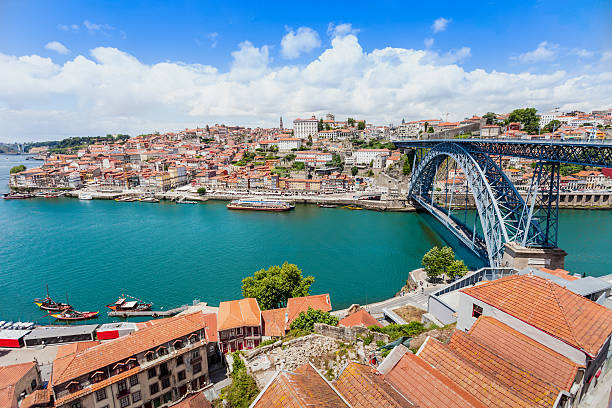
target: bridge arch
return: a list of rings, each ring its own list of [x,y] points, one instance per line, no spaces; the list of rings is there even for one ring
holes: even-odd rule
[[[475,152],[469,152],[457,143],[445,142],[436,145],[427,152],[413,169],[408,196],[416,201],[444,224],[465,244],[483,258],[487,259],[491,266],[500,266],[505,243],[516,240],[520,233],[520,223],[522,212],[526,209],[524,201],[512,183],[498,165],[486,154]],[[435,177],[440,167],[449,158],[453,159],[462,170],[465,175],[474,200],[482,228],[484,240],[476,235],[475,229],[471,229],[457,218],[443,212],[433,199]]]

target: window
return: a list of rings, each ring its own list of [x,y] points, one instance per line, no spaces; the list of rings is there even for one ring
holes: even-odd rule
[[[161,383],[162,385],[162,389],[166,389],[166,388],[170,387],[170,379],[168,378],[164,378]]]
[[[75,401],[77,402],[73,402],[70,406],[70,408],[82,408],[82,405],[80,401]]]
[[[106,390],[103,388],[104,389],[97,390],[95,394],[96,396],[96,401],[98,402],[103,400],[107,398]]]
[[[155,408],[156,406],[156,408],[160,406],[161,405],[161,401],[160,397],[158,397],[154,399],[153,404]]]
[[[200,356],[199,349],[197,349],[192,351],[192,358],[194,359],[199,357]]]
[[[238,328],[237,329],[237,335],[242,335],[242,327]]]
[[[171,401],[172,397],[172,392],[167,392],[167,393],[163,395],[163,398],[164,402],[168,402]]]
[[[146,353],[146,357],[147,361],[151,361],[155,359],[155,355],[154,352],[150,351],[149,351]]]
[[[132,394],[132,402],[135,403],[141,400],[141,395],[140,391],[137,391]]]
[[[178,356],[176,360],[176,364],[177,366],[180,365],[184,364],[184,359],[183,355],[179,355],[181,356]]]
[[[182,371],[178,373],[178,381],[181,381],[185,379],[186,378],[186,374],[185,371]]]
[[[155,384],[150,385],[150,394],[153,395],[159,392],[159,387],[158,383],[153,383]]]
[[[156,376],[156,368],[154,367],[148,370],[148,378],[150,379]]]
[[[130,386],[134,386],[138,384],[139,382],[138,377],[137,375],[133,375],[129,378]]]
[[[481,316],[483,312],[483,308],[482,307],[475,304],[473,304],[473,306],[472,317],[477,318]]]
[[[31,383],[31,389],[34,390],[36,390],[34,389],[38,386],[37,385],[36,379],[33,379]]]
[[[259,334],[259,327],[253,327],[253,336],[258,336]]]
[[[193,372],[194,374],[200,372],[201,370],[201,363],[198,363],[193,365]]]
[[[126,407],[130,405],[130,397],[128,396],[124,397],[119,399],[120,405],[121,408],[122,408]]]
[[[166,354],[166,349],[165,347],[161,347],[157,350],[158,356],[162,356]]]
[[[117,387],[119,395],[127,391],[127,389],[128,389],[126,380],[121,380],[123,381],[118,382]]]

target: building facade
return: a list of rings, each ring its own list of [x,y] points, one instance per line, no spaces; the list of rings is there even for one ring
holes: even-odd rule
[[[318,120],[313,116],[308,119],[301,119],[299,118],[294,120],[293,123],[294,136],[300,139],[308,139],[309,136],[313,138],[317,138],[318,128]]]

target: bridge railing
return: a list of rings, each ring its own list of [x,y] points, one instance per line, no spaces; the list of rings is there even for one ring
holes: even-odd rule
[[[529,142],[543,144],[564,144],[599,145],[612,145],[612,139],[579,139],[575,138],[559,139],[546,139],[518,138],[490,137],[482,138],[478,137],[468,138],[447,138],[429,137],[427,138],[413,138],[391,139],[392,143],[428,141],[443,142],[481,142],[485,141],[502,142],[513,142],[522,143]]]
[[[432,314],[441,322],[446,325],[457,321],[457,310],[446,302],[440,298],[443,295],[467,287],[472,286],[484,280],[490,281],[515,274],[519,271],[513,268],[496,268],[486,267],[470,273],[439,290],[430,294],[428,300],[428,313]]]

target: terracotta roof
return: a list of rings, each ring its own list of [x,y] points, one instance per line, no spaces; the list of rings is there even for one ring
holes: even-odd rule
[[[552,384],[569,391],[576,377],[577,371],[580,366],[562,355],[491,317],[481,316],[471,328],[469,332],[470,337],[502,358]]]
[[[286,325],[285,321],[286,315],[286,308],[281,308],[279,309],[275,309],[265,310],[261,312],[262,319],[263,323],[263,335],[265,336],[280,337],[285,335],[286,329]]]
[[[0,367],[0,406],[10,408],[17,407],[16,402],[15,387],[16,383],[20,380],[32,369],[36,366],[36,362],[27,362],[29,363],[24,363]]]
[[[420,406],[430,408],[486,408],[488,407],[457,385],[449,378],[410,352],[406,352],[398,362],[384,378],[400,393]]]
[[[332,308],[329,294],[322,294],[320,295],[314,295],[303,297],[292,298],[288,299],[287,306],[288,320],[287,325],[288,325],[299,316],[300,312],[306,312],[309,307],[316,310],[321,310],[327,312],[331,311]]]
[[[461,292],[480,300],[541,330],[594,357],[599,351],[612,332],[612,311],[573,292],[549,280],[530,274],[525,275],[513,275],[461,290]]]
[[[53,387],[111,364],[122,360],[175,339],[203,329],[205,325],[204,315],[200,312],[159,320],[153,325],[118,338],[112,341],[99,344],[71,354],[66,355],[54,361],[52,377]]]
[[[26,396],[21,403],[19,407],[22,408],[27,408],[34,407],[38,405],[46,405],[50,403],[51,399],[51,394],[50,390],[46,389],[39,389]]]
[[[246,326],[260,326],[261,322],[261,313],[256,298],[246,298],[237,300],[222,302],[220,303],[218,313],[218,331],[222,331],[228,329]]]
[[[374,325],[382,328],[382,324],[378,321],[370,314],[364,309],[359,309],[358,311],[344,318],[339,321],[338,325],[343,326],[349,327],[358,326],[362,326],[366,327]]]
[[[561,390],[556,386],[549,383],[538,377],[531,372],[517,366],[499,356],[487,348],[478,343],[467,334],[461,331],[455,331],[450,339],[449,346],[457,355],[470,362],[482,372],[495,379],[502,385],[519,395],[523,399],[528,401],[535,405],[543,407],[549,407],[554,406],[556,400]]]
[[[111,377],[97,383],[92,384],[84,388],[77,391],[78,392],[71,393],[60,398],[55,401],[55,406],[60,406],[66,403],[74,400],[108,386],[118,382],[131,376],[138,373],[140,371],[140,367],[134,367],[134,368]]]
[[[202,393],[197,393],[181,401],[176,404],[169,406],[172,408],[211,408],[212,406],[211,404]]]
[[[570,281],[576,280],[580,279],[580,278],[576,276],[570,275],[570,272],[563,269],[558,268],[553,270],[546,268],[543,267],[539,269],[544,272],[561,278]]]
[[[389,383],[385,382],[382,375],[377,373],[369,366],[351,362],[344,369],[337,380],[334,382],[334,386],[351,405],[354,408],[384,408],[407,407],[415,407],[417,406],[397,392]]]
[[[342,408],[350,407],[334,389],[310,364],[306,363],[293,372],[283,371],[279,372],[269,385],[263,390],[256,400],[252,407],[261,408],[276,408],[280,407],[289,408],[315,407]]]
[[[429,337],[419,351],[418,356],[444,374],[459,386],[471,394],[489,407],[510,408],[527,407],[531,407],[534,405],[516,394],[493,378],[485,374],[472,364],[455,353],[446,345],[433,338]]]

